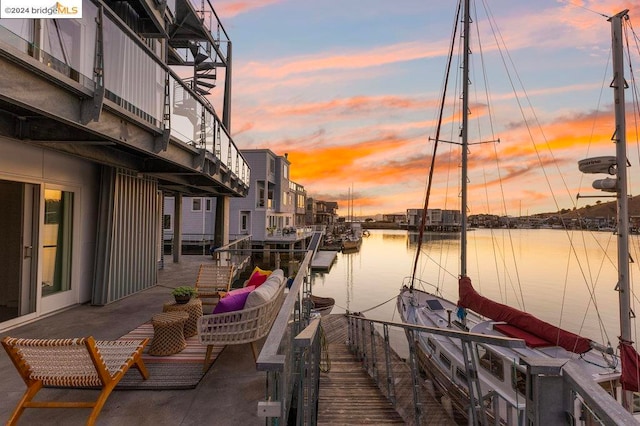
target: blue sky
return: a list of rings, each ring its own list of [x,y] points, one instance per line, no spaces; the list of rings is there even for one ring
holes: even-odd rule
[[[397,213],[422,206],[437,107],[457,2],[451,1],[324,1],[292,0],[242,1],[224,0],[213,3],[233,43],[233,96],[231,132],[239,148],[269,148],[277,154],[289,153],[292,179],[306,187],[310,196],[339,202],[344,215],[349,187],[354,189],[355,214]],[[487,117],[491,105],[494,133],[502,143],[471,146],[470,191],[481,194],[470,201],[470,213],[516,214],[541,212],[574,207],[577,192],[590,192],[591,177],[581,177],[575,162],[589,155],[613,155],[612,143],[610,71],[610,26],[605,17],[628,7],[632,24],[637,2],[608,0],[579,2],[487,0],[476,4],[478,29],[471,33],[475,44],[479,30],[482,47],[473,44],[472,117]],[[431,207],[457,208],[457,163],[453,146],[444,146],[440,152]],[[508,80],[521,80],[528,97],[520,102],[531,103],[539,123],[525,127]],[[508,51],[498,52],[486,17],[485,4]],[[481,69],[487,70],[491,100],[486,100]],[[505,171],[498,174],[487,170],[498,156]],[[505,75],[503,63],[513,61],[518,74]],[[632,165],[639,165],[634,139],[629,151]],[[551,189],[564,188],[564,194],[551,197]],[[492,138],[485,122],[482,137]],[[528,141],[528,133],[534,133],[535,145]],[[455,139],[456,126],[447,132]]]

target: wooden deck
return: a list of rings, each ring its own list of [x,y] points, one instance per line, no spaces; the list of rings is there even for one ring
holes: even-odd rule
[[[396,385],[397,409],[391,403],[363,367],[361,362],[351,353],[347,345],[347,323],[344,315],[336,314],[321,318],[327,344],[328,360],[322,367],[329,367],[328,373],[321,373],[318,410],[318,425],[394,424],[415,424],[413,409],[413,396],[410,370],[406,363],[395,355],[392,369]],[[426,391],[421,393],[424,414],[422,424],[429,425],[456,425],[436,399],[429,397]],[[399,412],[404,413],[405,419]],[[380,344],[380,351],[384,350]]]

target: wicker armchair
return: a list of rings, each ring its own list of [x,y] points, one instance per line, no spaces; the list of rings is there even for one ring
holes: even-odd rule
[[[213,264],[201,264],[198,273],[195,285],[198,294],[198,298],[202,299],[203,306],[212,306],[216,305],[221,296],[230,290],[234,274],[234,265],[224,266],[220,266]]]
[[[62,339],[32,339],[5,337],[1,342],[17,370],[27,385],[27,389],[6,425],[14,425],[26,408],[49,408],[53,407],[74,408],[93,408],[86,424],[93,425],[111,392],[132,365],[139,371],[145,380],[150,376],[140,356],[149,339],[134,341],[119,340],[113,341],[96,341],[93,337]],[[102,390],[96,401],[71,402],[67,401],[32,401],[42,387],[85,388],[96,387]]]

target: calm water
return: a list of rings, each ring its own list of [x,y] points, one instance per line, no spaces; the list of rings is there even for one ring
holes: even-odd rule
[[[591,233],[578,231],[548,230],[499,230],[479,229],[469,233],[468,275],[480,293],[497,301],[522,309],[524,300],[524,309],[546,321],[600,342],[608,342],[617,345],[618,327],[618,294],[614,290],[617,280],[616,236],[606,232]],[[337,301],[333,313],[367,311],[365,315],[371,318],[400,321],[395,308],[395,298],[404,278],[410,276],[416,249],[417,234],[404,231],[372,230],[370,237],[364,238],[360,253],[340,254],[329,273],[315,274],[313,281],[313,291],[316,295],[333,297]],[[458,235],[427,236],[417,275],[431,284],[439,286],[443,294],[451,300],[457,300],[457,278],[459,259]],[[630,245],[633,259],[637,259],[638,236],[633,236]],[[637,266],[631,264],[631,277],[638,275]],[[602,320],[604,328],[599,326],[598,315]]]

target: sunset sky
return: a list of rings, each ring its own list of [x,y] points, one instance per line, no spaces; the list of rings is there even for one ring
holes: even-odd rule
[[[239,149],[268,148],[279,155],[289,154],[292,179],[305,187],[310,197],[339,202],[339,214],[347,215],[347,195],[353,187],[354,215],[404,213],[407,208],[422,208],[443,79],[457,1],[303,0],[218,0],[213,3],[233,43],[233,93],[231,133]],[[500,143],[484,143],[471,146],[469,157],[469,213],[530,214],[596,203],[596,199],[576,199],[576,194],[596,195],[590,184],[597,176],[580,174],[576,161],[590,156],[614,155],[610,58],[610,25],[605,17],[629,8],[633,29],[636,10],[640,17],[640,1],[485,0],[494,27],[489,26],[485,5],[479,1],[472,13],[479,28],[472,30],[471,114],[484,122],[468,126],[483,133],[471,135],[472,142],[500,139]],[[430,208],[458,208],[459,146],[450,144],[439,144]],[[633,120],[628,119],[631,194],[636,196],[639,157]],[[441,139],[456,140],[459,130],[456,124],[453,129],[443,128]],[[448,108],[444,116],[450,124],[457,113]],[[626,90],[627,104],[632,105],[632,90]],[[459,99],[451,88],[452,102]],[[499,49],[495,39],[507,47]],[[511,69],[506,75],[503,62]],[[512,84],[521,96],[515,97]],[[460,68],[453,66],[454,77]]]

